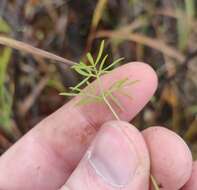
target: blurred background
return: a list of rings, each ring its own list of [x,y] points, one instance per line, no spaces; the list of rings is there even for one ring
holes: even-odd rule
[[[111,61],[120,57],[125,57],[123,64],[130,61],[144,61],[155,69],[159,78],[159,86],[155,95],[142,112],[132,121],[140,130],[152,125],[163,125],[178,133],[187,141],[195,157],[197,157],[197,46],[197,0],[191,0],[72,0],[0,0],[0,35],[7,36],[53,53],[76,62],[83,58],[86,52],[90,51],[96,56],[101,39],[105,39],[106,45],[105,53],[108,53]],[[34,55],[11,49],[0,45],[0,155],[37,123],[68,101],[65,97],[59,96],[59,92],[67,91],[69,87],[78,83],[82,79],[64,64],[50,60],[46,60]]]

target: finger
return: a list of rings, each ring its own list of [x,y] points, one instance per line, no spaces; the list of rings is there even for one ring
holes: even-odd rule
[[[143,131],[143,135],[148,146],[151,158],[151,174],[155,177],[158,184],[162,190],[179,190],[186,182],[189,178],[191,174],[192,168],[192,156],[190,151],[188,147],[184,141],[175,133],[163,127],[152,127]]]
[[[147,149],[143,138],[140,132],[136,128],[132,126],[128,123],[120,121],[113,121],[105,124],[97,135],[95,140],[83,158],[80,163],[66,183],[60,190],[79,190],[113,190],[118,189],[131,190],[148,190],[149,184],[149,157]]]
[[[196,160],[193,164],[192,173],[190,178],[181,190],[196,190],[197,188],[197,179],[196,181],[197,177],[197,162]]]
[[[113,119],[113,116],[109,109],[103,104],[92,104],[85,106],[76,106],[76,99],[74,99],[40,123],[30,132],[0,158],[0,183],[0,187],[10,189],[14,188],[14,190],[20,189],[43,189],[52,190],[60,186],[66,180],[81,158],[89,145],[100,125],[109,120]],[[126,88],[127,93],[133,97],[131,99],[125,96],[118,95],[120,102],[124,108],[124,112],[119,110],[118,114],[122,120],[130,120],[139,112],[152,96],[157,86],[157,79],[153,70],[146,64],[134,62],[120,67],[111,72],[110,74],[102,77],[103,88],[107,88],[116,81],[121,79],[127,77],[131,80],[139,80],[139,82]],[[12,187],[17,184],[17,186]]]

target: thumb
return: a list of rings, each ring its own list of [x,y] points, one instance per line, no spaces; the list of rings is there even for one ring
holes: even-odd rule
[[[130,190],[128,189],[137,190],[148,190],[149,182],[149,157],[147,149],[144,141],[142,136],[139,131],[128,123],[121,121],[112,121],[103,125],[103,126],[97,135],[94,141],[81,161],[66,183],[60,190],[93,190],[108,190],[119,189]]]

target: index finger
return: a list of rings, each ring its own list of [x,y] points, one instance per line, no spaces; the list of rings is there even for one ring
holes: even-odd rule
[[[33,189],[52,190],[57,189],[64,183],[78,163],[101,125],[105,122],[114,119],[113,115],[105,104],[95,104],[95,103],[84,106],[76,106],[76,100],[75,98],[47,118],[41,122],[10,149],[0,158],[0,188],[12,190],[23,189],[29,190]],[[118,99],[123,106],[125,110],[116,110],[121,119],[127,121],[131,120],[144,106],[149,100],[155,91],[157,84],[157,78],[155,73],[149,65],[137,62],[133,62],[115,69],[109,74],[102,77],[103,88],[108,88],[116,81],[127,77],[131,80],[139,80],[139,82],[126,88],[127,93],[132,96],[132,99],[122,95],[117,94]]]

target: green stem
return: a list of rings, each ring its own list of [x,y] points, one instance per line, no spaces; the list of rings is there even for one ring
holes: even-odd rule
[[[97,80],[100,92],[104,101],[114,116],[117,120],[121,120],[120,119],[115,111],[108,100],[107,99],[104,93],[104,92],[101,82],[100,78],[99,73],[97,70],[95,65],[94,64],[94,69],[96,77],[96,81]]]
[[[112,107],[108,100],[107,99],[104,94],[102,94],[103,98],[103,99],[107,105],[109,109],[110,109],[114,116],[117,120],[121,120],[120,119],[115,111]]]
[[[102,86],[101,81],[98,75],[97,74],[97,78],[99,89],[104,101],[114,116],[117,120],[121,120],[120,119],[117,114],[113,108],[110,103],[105,96]]]

